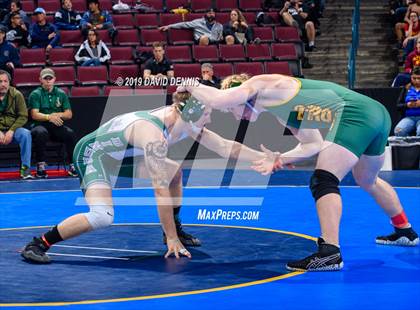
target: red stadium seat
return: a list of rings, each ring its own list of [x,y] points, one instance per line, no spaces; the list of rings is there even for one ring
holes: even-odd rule
[[[105,44],[110,45],[112,44],[112,41],[109,35],[108,30],[97,30],[99,38],[101,39],[99,40],[102,40]],[[120,30],[119,33],[121,32]]]
[[[192,62],[190,46],[185,45],[182,45],[178,46],[167,46],[165,52],[167,57],[174,62]]]
[[[214,73],[217,77],[221,78],[229,76],[233,74],[233,65],[230,63],[215,63],[211,65],[213,65],[213,69]]]
[[[243,11],[261,11],[262,9],[262,0],[239,0],[239,5],[238,7]]]
[[[143,45],[151,45],[155,42],[162,42],[166,43],[167,41],[166,37],[166,33],[158,30],[159,29],[141,29],[140,37],[142,41]]]
[[[65,94],[69,96],[70,92],[69,88],[67,87],[59,87]]]
[[[243,45],[237,44],[233,44],[235,45],[219,45],[220,56],[223,61],[245,61],[245,54]]]
[[[131,96],[133,95],[133,91],[130,87],[124,86],[105,86],[103,90],[104,92],[104,96]]]
[[[275,59],[282,61],[287,61],[291,70],[294,76],[295,75],[300,76],[302,72],[300,63],[294,43],[273,43],[271,46],[272,50],[272,54]]]
[[[174,71],[175,77],[186,77],[184,78],[193,77],[197,77],[201,78],[201,68],[200,64],[174,64]]]
[[[53,14],[59,10],[61,8],[60,1],[54,0],[38,0],[38,7],[39,7],[43,8],[46,12],[48,14]]]
[[[135,24],[133,18],[131,14],[115,14],[112,16],[114,25],[117,29],[129,29],[134,28]]]
[[[202,13],[190,13],[186,15],[185,18],[186,21],[190,21],[195,19],[199,19],[204,17],[204,14]]]
[[[112,8],[113,4],[112,0],[101,0],[99,1],[100,5],[100,9],[102,10],[106,10],[110,12],[112,12]]]
[[[20,52],[21,59],[21,63],[23,67],[44,66],[46,62],[46,58],[45,49],[41,48],[36,48],[38,49],[21,49]]]
[[[40,84],[39,76],[42,68],[38,67],[34,68],[17,68],[14,70],[14,74],[13,83],[16,87],[31,86],[39,86]]]
[[[158,13],[163,12],[163,2],[165,1],[159,0],[142,0],[141,3],[144,4],[150,8],[151,9],[145,12],[147,13]]]
[[[194,42],[193,31],[188,29],[169,29],[168,32],[168,40],[170,44],[176,45],[193,44]]]
[[[234,64],[234,68],[235,74],[238,74],[245,73],[252,76],[257,75],[263,74],[264,72],[264,68],[263,63],[259,62],[237,62],[235,63]]]
[[[100,96],[100,88],[97,86],[89,86],[85,87],[72,87],[71,92],[71,97],[95,97]]]
[[[267,44],[248,44],[247,46],[246,44],[247,56],[250,61],[257,61],[270,60],[272,59],[270,50],[270,46]]]
[[[160,14],[160,25],[165,26],[167,25],[176,23],[184,21],[181,14],[165,13],[161,13],[163,14]]]
[[[211,8],[213,7],[213,1],[211,0],[191,0],[191,8],[193,12],[206,12]]]
[[[275,30],[275,37],[278,42],[289,43],[294,43],[296,48],[297,53],[299,58],[303,57],[304,53],[303,46],[303,44],[299,36],[298,30],[294,27],[276,27]]]
[[[254,38],[258,38],[257,37],[262,41],[260,42],[270,42],[270,43],[274,41],[272,28],[270,27],[255,27],[253,28]]]
[[[132,48],[130,47],[111,47],[109,48],[111,56],[110,64],[133,64],[133,59]]]
[[[216,10],[222,12],[229,12],[233,9],[237,9],[238,7],[238,1],[236,0],[216,0]]]
[[[22,10],[28,13],[34,11],[36,7],[35,2],[32,0],[25,0],[21,2],[22,4]]]
[[[256,23],[256,13],[254,12],[243,12],[243,16],[244,16],[248,25],[255,25]]]
[[[166,0],[166,5],[167,11],[181,7],[185,8],[189,7],[189,1],[187,0]]]
[[[72,9],[77,12],[79,13],[83,13],[87,11],[87,7],[86,2],[85,0],[73,0],[72,3]]]
[[[266,25],[275,26],[273,25],[279,24],[281,23],[280,18],[280,16],[278,10],[276,9],[275,11],[271,12],[264,12],[268,15],[273,19],[274,23],[272,24],[264,24]]]
[[[265,65],[265,73],[268,74],[280,74],[292,76],[292,73],[287,62],[266,62]]]
[[[64,31],[60,31],[60,41],[62,45],[62,46],[67,47],[75,46],[79,47],[83,41],[82,33],[78,30],[62,30]]]
[[[137,29],[124,29],[118,31],[118,35],[117,38],[119,45],[124,46],[135,46],[139,44],[140,42]]]
[[[49,56],[49,64],[53,66],[68,65],[74,65],[75,61],[74,57],[75,53],[74,49],[72,48],[55,48],[50,51]]]
[[[95,67],[78,67],[78,78],[79,82],[83,85],[100,84],[107,84],[108,79],[107,68],[104,66],[99,66]]]
[[[150,28],[157,28],[159,25],[158,19],[158,15],[156,14],[135,14],[136,24],[136,25],[139,29]]]
[[[54,67],[53,69],[55,73],[56,77],[56,81],[55,84],[58,85],[74,85],[76,78],[75,71],[73,66],[66,66],[62,67]]]
[[[217,46],[215,45],[202,46],[198,45],[193,45],[193,57],[195,61],[202,62],[215,62],[219,61],[219,58]]]
[[[136,65],[111,65],[109,69],[109,76],[110,82],[114,84],[117,79],[122,78],[124,82],[126,78],[133,78],[133,79],[137,78],[139,73],[138,66]]]
[[[216,13],[216,21],[217,21],[223,25],[224,24],[229,22],[230,20],[230,13],[224,12],[220,12]]]

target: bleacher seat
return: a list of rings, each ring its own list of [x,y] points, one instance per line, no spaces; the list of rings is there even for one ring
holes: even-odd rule
[[[195,19],[199,19],[204,17],[204,14],[202,13],[188,13],[190,14],[186,14],[185,19],[186,21],[190,21]]]
[[[270,46],[267,44],[248,44],[246,45],[247,57],[248,57],[250,61],[259,61],[270,60],[272,59],[271,55]]]
[[[294,43],[296,48],[297,53],[299,58],[303,57],[304,53],[303,44],[299,36],[298,30],[294,27],[284,27],[278,26],[280,27],[275,27],[275,38],[278,42],[287,43]]]
[[[182,77],[186,78],[191,77],[197,77],[201,78],[201,68],[200,64],[174,64],[174,73],[176,77]]]
[[[256,24],[256,13],[254,12],[243,12],[243,15],[246,20],[247,24],[253,26]]]
[[[98,35],[100,39],[101,40],[107,45],[111,45],[112,43],[112,41],[109,35],[109,34],[108,30],[97,30]],[[120,33],[122,30],[119,31],[119,32]],[[118,35],[119,37],[119,34]]]
[[[54,67],[53,69],[55,73],[56,77],[56,81],[55,84],[58,85],[66,85],[71,86],[69,85],[74,85],[76,78],[75,71],[73,66],[64,66],[62,67]]]
[[[260,42],[270,42],[270,43],[274,41],[273,35],[273,31],[271,27],[255,27],[253,28],[254,38],[258,38],[257,37],[262,41]]]
[[[127,78],[132,78],[134,79],[138,77],[138,66],[136,65],[111,65],[109,68],[109,80],[113,85],[118,78],[123,78],[125,82],[126,77]]]
[[[73,0],[72,3],[72,9],[78,13],[83,13],[87,11],[87,7],[86,2],[85,0]]]
[[[135,24],[133,18],[131,14],[115,14],[112,16],[113,22],[114,24],[117,29],[129,29],[134,28]]]
[[[65,94],[69,96],[70,95],[70,91],[68,87],[66,87],[62,86],[64,87],[59,87],[60,90],[61,88],[62,92],[63,90]]]
[[[207,12],[209,8],[212,8],[213,6],[213,1],[211,0],[191,0],[191,8],[193,12]]]
[[[111,13],[112,12],[112,8],[113,4],[112,0],[101,0],[99,1],[100,5],[100,9],[102,10],[106,10]]]
[[[158,14],[135,14],[135,17],[136,25],[139,29],[156,28],[159,26]]]
[[[230,13],[224,12],[217,12],[216,15],[216,21],[222,24],[222,25],[229,22],[230,20]]]
[[[38,0],[38,7],[42,7],[46,12],[48,14],[53,14],[58,11],[61,7],[60,6],[60,1],[54,0]]]
[[[274,23],[272,24],[264,24],[267,26],[274,26],[281,23],[280,18],[280,16],[277,8],[275,11],[271,12],[266,12],[266,14],[270,16],[273,19]]]
[[[289,67],[290,67],[293,74],[293,75],[297,75],[300,76],[301,74],[301,67],[300,62],[298,58],[296,48],[294,44],[292,43],[273,43],[271,46],[272,52],[272,56],[277,60],[283,61],[287,61],[289,63]]]
[[[229,12],[233,9],[239,8],[238,7],[238,1],[236,0],[216,0],[216,10],[222,12]]]
[[[74,65],[75,61],[74,56],[76,51],[72,48],[55,48],[50,51],[49,56],[49,64],[53,66],[72,65]]]
[[[147,13],[156,13],[163,12],[163,1],[161,0],[142,0],[141,2],[146,5],[151,9],[146,12]]]
[[[168,12],[170,12],[170,10],[180,8],[178,7],[188,8],[189,6],[189,1],[187,0],[166,0],[166,7]]]
[[[159,29],[141,29],[140,37],[143,45],[151,45],[155,42],[162,42],[166,43],[167,41],[166,37],[166,33],[158,30]]]
[[[200,62],[217,62],[219,59],[218,50],[216,45],[211,45],[205,46],[201,45],[193,45],[192,47],[193,57],[195,61]]]
[[[36,68],[15,68],[14,73],[13,83],[16,87],[35,86],[39,86],[40,84],[39,78],[40,72],[42,68],[38,67],[34,67]]]
[[[219,45],[220,57],[223,61],[245,61],[245,54],[243,45],[238,44],[228,45],[221,45],[223,44]]]
[[[60,41],[63,47],[79,47],[83,41],[82,33],[78,30],[63,30],[61,31],[60,32]]]
[[[245,73],[251,76],[263,74],[264,72],[264,67],[262,62],[237,62],[235,63],[234,64],[234,70],[235,74],[238,74]]]
[[[183,21],[182,15],[180,14],[167,13],[163,13],[161,14],[160,15],[160,24],[161,26],[165,26],[171,24],[178,23]]]
[[[194,42],[193,31],[188,29],[169,29],[168,32],[168,40],[170,44],[176,45],[193,44]]]
[[[280,74],[292,76],[292,73],[287,62],[266,62],[265,65],[265,73],[268,74]]]
[[[24,67],[45,66],[46,60],[46,58],[45,49],[41,48],[33,49],[28,49],[24,48],[20,50],[21,63],[23,67]]]
[[[229,76],[233,74],[233,65],[230,63],[215,63],[211,65],[213,65],[213,69],[214,73],[217,77],[222,78]]]
[[[22,10],[28,13],[31,12],[33,12],[35,10],[36,6],[35,2],[32,0],[24,0],[21,2],[22,6]]]
[[[104,66],[98,66],[94,67],[78,67],[77,70],[78,81],[83,85],[102,84],[107,84],[108,80],[107,68]]]
[[[100,96],[100,88],[97,86],[88,86],[84,87],[72,87],[71,92],[71,97],[89,97]]]
[[[178,46],[167,46],[165,50],[165,53],[168,58],[172,61],[176,63],[183,62],[192,62],[191,54],[191,50],[190,46],[184,45],[180,45]]]
[[[139,44],[139,38],[137,29],[122,29],[124,30],[119,30],[117,38],[118,42],[119,45],[124,46],[135,46]]]
[[[241,11],[262,11],[262,1],[260,0],[239,0],[239,7]]]
[[[132,48],[130,47],[110,47],[109,50],[110,50],[111,58],[110,63],[113,64],[133,64],[133,57]]]

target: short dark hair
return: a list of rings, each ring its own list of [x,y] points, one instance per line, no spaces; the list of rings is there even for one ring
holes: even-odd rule
[[[88,0],[87,3],[88,5],[92,3],[98,4],[99,6],[99,1],[97,0]]]
[[[164,48],[164,46],[165,46],[163,42],[153,42],[152,47],[154,48],[152,49],[160,47]]]
[[[14,12],[10,14],[10,19],[14,18],[15,16],[19,16],[20,18],[20,14],[18,12]]]
[[[420,66],[415,66],[412,71],[411,75],[420,75]]]
[[[10,73],[4,70],[1,70],[0,68],[0,75],[6,75],[8,77],[8,81],[11,82],[11,77]]]

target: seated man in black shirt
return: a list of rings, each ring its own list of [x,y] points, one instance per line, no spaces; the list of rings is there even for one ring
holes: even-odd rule
[[[201,66],[201,70],[202,78],[200,79],[200,83],[208,86],[213,87],[220,89],[221,87],[221,79],[215,76],[214,75],[213,66],[209,63],[203,63]]]
[[[151,78],[170,78],[174,77],[173,65],[171,61],[165,57],[165,53],[164,46],[162,42],[154,42],[153,45],[153,53],[154,57],[148,60],[145,65],[143,76],[144,79]]]

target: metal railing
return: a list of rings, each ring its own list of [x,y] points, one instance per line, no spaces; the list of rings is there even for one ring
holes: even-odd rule
[[[353,11],[352,22],[352,40],[351,44],[349,48],[348,73],[348,87],[352,89],[354,87],[356,76],[356,61],[357,51],[359,44],[359,34],[360,12],[360,0],[355,0],[355,7]]]

